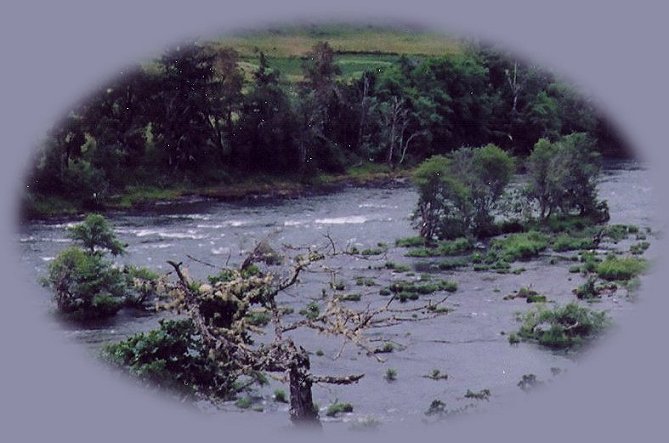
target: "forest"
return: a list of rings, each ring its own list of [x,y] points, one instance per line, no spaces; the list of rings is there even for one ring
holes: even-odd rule
[[[607,157],[630,157],[630,153],[612,127],[592,103],[555,75],[490,45],[429,35],[418,37],[399,32],[340,27],[306,28],[272,30],[247,36],[183,44],[150,61],[123,69],[111,82],[88,94],[49,131],[38,151],[23,200],[23,214],[30,218],[132,205],[141,201],[172,197],[213,187],[239,189],[238,195],[260,183],[288,182],[298,186],[319,184],[331,177],[407,171],[433,155],[448,154],[462,147],[494,145],[515,156],[526,157],[540,138],[552,141],[575,132],[588,134],[597,150]]]

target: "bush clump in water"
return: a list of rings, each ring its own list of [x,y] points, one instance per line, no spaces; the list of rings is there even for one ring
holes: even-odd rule
[[[549,309],[542,306],[529,311],[522,316],[522,326],[516,335],[525,340],[535,341],[544,346],[556,349],[567,349],[581,344],[585,340],[593,337],[602,331],[609,325],[610,321],[605,312],[596,312],[573,302],[564,306],[553,309]]]
[[[345,403],[336,401],[329,406],[325,415],[329,417],[334,417],[343,413],[349,413],[353,412],[353,406],[349,403]]]
[[[495,258],[504,260],[510,262],[517,260],[526,260],[538,256],[541,251],[545,250],[548,246],[548,239],[546,235],[536,231],[531,231],[526,233],[513,234],[504,239],[497,239],[492,242],[491,251],[495,256]]]
[[[603,261],[596,265],[595,271],[599,277],[609,281],[616,280],[628,280],[638,275],[646,270],[647,266],[647,262],[642,259],[634,257],[626,257],[620,258],[613,256],[609,256]]]
[[[464,397],[469,399],[484,400],[489,400],[491,393],[489,389],[483,389],[479,391],[472,391],[468,389]]]
[[[171,389],[191,395],[201,393],[225,399],[230,397],[235,391],[235,380],[224,373],[221,369],[221,363],[210,358],[201,338],[191,320],[161,320],[157,329],[148,332],[136,334],[121,342],[106,345],[102,352],[103,358],[120,367],[127,368],[130,373],[145,381],[154,383],[159,387]]]

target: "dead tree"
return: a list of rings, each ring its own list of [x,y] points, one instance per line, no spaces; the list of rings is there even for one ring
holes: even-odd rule
[[[165,307],[187,315],[191,319],[213,359],[220,363],[221,370],[229,371],[235,375],[252,375],[260,372],[281,373],[290,386],[290,417],[294,424],[320,426],[318,412],[313,403],[312,388],[314,384],[350,384],[358,382],[365,374],[354,374],[346,376],[319,376],[311,373],[309,355],[305,349],[297,345],[284,333],[299,328],[310,328],[320,333],[345,337],[344,343],[337,356],[341,355],[346,343],[351,343],[382,361],[367,343],[364,332],[370,328],[385,327],[405,321],[417,321],[411,314],[423,309],[432,313],[419,318],[426,319],[438,314],[439,310],[431,309],[444,301],[409,309],[394,309],[391,305],[393,297],[384,305],[375,309],[356,310],[345,307],[337,297],[329,297],[324,311],[316,317],[285,323],[282,310],[277,306],[277,296],[298,283],[301,274],[315,263],[326,259],[325,250],[331,249],[327,256],[349,254],[345,251],[336,252],[332,239],[328,237],[329,243],[318,250],[309,248],[306,253],[295,256],[287,275],[281,277],[269,272],[249,273],[250,266],[268,246],[262,242],[244,261],[240,269],[227,269],[227,279],[215,283],[198,285],[189,278],[179,262],[169,261],[178,278],[171,291],[171,301]],[[273,331],[272,343],[256,345],[247,337],[249,332],[263,333],[262,329],[250,324],[246,315],[251,305],[259,306],[271,312]],[[219,302],[219,313],[207,313],[204,306],[213,301]]]
[[[398,165],[404,162],[410,143],[417,137],[424,134],[424,131],[417,131],[407,134],[411,116],[409,110],[406,106],[405,99],[392,96],[390,101],[382,111],[382,115],[384,126],[385,143],[387,144],[386,162],[390,168],[395,168],[395,156],[399,156]]]

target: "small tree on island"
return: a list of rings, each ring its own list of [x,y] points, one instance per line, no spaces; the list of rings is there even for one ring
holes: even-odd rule
[[[421,236],[428,242],[437,239],[450,239],[462,236],[474,235],[480,237],[489,233],[493,223],[493,211],[506,186],[510,180],[515,168],[513,158],[496,146],[491,144],[480,148],[462,148],[454,152],[449,156],[434,156],[420,164],[414,174],[413,180],[418,189],[419,197],[417,208],[413,216]]]
[[[68,236],[79,244],[65,249],[49,264],[47,276],[41,282],[54,291],[54,298],[58,311],[74,319],[82,320],[95,319],[114,316],[126,303],[140,308],[148,297],[157,291],[157,275],[144,268],[129,266],[120,268],[113,265],[112,261],[106,258],[107,253],[116,256],[124,254],[126,246],[120,242],[104,217],[98,214],[89,214],[83,222],[68,228]]]
[[[528,197],[537,202],[540,220],[544,221],[557,212],[566,215],[575,213],[580,216],[592,218],[594,222],[606,222],[609,217],[606,201],[598,201],[596,187],[601,167],[599,154],[593,149],[593,142],[585,133],[573,133],[553,142],[542,138],[536,143],[527,163],[529,179],[527,190]]]

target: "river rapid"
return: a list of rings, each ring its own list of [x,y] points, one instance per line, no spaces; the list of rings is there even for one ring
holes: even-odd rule
[[[449,410],[465,408],[471,403],[477,410],[500,407],[528,395],[517,386],[524,374],[535,374],[540,381],[558,383],[562,372],[574,370],[579,364],[578,353],[553,352],[529,343],[509,345],[507,333],[519,329],[515,314],[531,308],[523,299],[503,300],[504,296],[527,285],[561,305],[576,299],[571,291],[586,280],[582,275],[568,272],[569,260],[550,264],[550,254],[544,254],[538,259],[520,264],[527,270],[519,274],[464,271],[439,271],[435,277],[457,281],[459,287],[444,303],[452,312],[429,320],[406,323],[370,332],[369,338],[376,347],[388,341],[394,343],[394,352],[378,354],[385,361],[380,362],[350,344],[342,349],[342,340],[308,331],[295,331],[294,340],[311,352],[312,371],[319,375],[366,374],[357,384],[346,386],[315,386],[313,395],[323,411],[334,400],[352,403],[355,412],[328,421],[343,423],[358,421],[422,421],[432,400],[441,399]],[[322,245],[328,234],[339,247],[372,248],[383,242],[391,247],[386,255],[363,258],[338,258],[332,265],[346,284],[346,292],[362,294],[362,301],[346,303],[351,307],[379,306],[388,300],[378,294],[379,289],[407,276],[396,272],[372,270],[388,261],[429,268],[429,260],[404,257],[405,249],[392,247],[396,239],[416,235],[409,218],[417,199],[416,191],[404,183],[382,188],[347,188],[332,194],[282,200],[230,203],[202,200],[157,205],[153,210],[107,214],[120,239],[128,244],[127,255],[118,259],[119,263],[132,263],[165,272],[170,270],[167,260],[182,261],[194,278],[202,279],[216,271],[201,262],[222,266],[239,264],[258,241],[267,238],[274,247]],[[654,203],[649,175],[643,166],[632,161],[606,164],[599,186],[599,198],[608,201],[612,223],[633,224],[658,230],[662,228],[654,217]],[[69,242],[65,228],[79,220],[63,222],[36,222],[23,224],[18,231],[22,262],[37,277],[45,275],[48,264]],[[94,357],[102,345],[157,326],[158,315],[123,310],[114,319],[85,327],[65,323],[60,331],[68,337],[86,346]],[[330,278],[321,272],[306,273],[301,284],[281,296],[281,303],[294,309],[288,318],[300,319],[298,312],[311,300],[320,301],[321,289]],[[607,310],[614,320],[635,306],[622,289],[590,306],[598,310]],[[271,392],[282,385],[274,381],[259,390],[263,411],[246,413],[288,417],[288,405],[271,402]],[[49,294],[44,288],[35,288],[35,309],[53,310]],[[465,399],[466,390],[477,391],[489,389],[490,401]],[[373,277],[378,286],[356,287],[355,277]],[[200,405],[212,414],[239,412],[231,402],[222,410]],[[651,246],[644,256],[651,259],[657,255],[656,240],[649,236]],[[449,378],[435,381],[424,376],[437,369]],[[389,368],[396,370],[396,380],[389,382],[384,376]],[[626,251],[633,239],[614,246]],[[436,300],[448,294],[430,296]],[[401,305],[409,308],[417,301]]]

